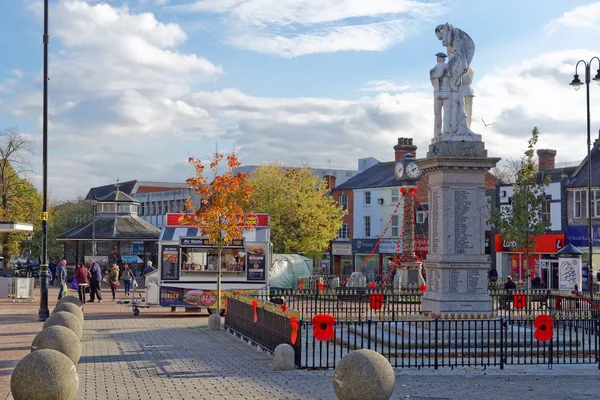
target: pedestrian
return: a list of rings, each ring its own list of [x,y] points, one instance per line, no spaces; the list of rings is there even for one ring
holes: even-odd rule
[[[89,288],[89,272],[83,263],[79,262],[77,266],[77,270],[75,276],[78,282],[78,296],[80,301],[85,304],[86,302],[86,296],[85,291],[88,286]]]
[[[143,274],[146,275],[154,271],[155,270],[153,266],[152,261],[148,261],[147,264],[146,268],[143,270]]]
[[[124,267],[121,277],[123,281],[124,285],[125,296],[129,296],[132,283],[132,281],[134,278],[133,273],[130,268],[129,264],[125,264]]]
[[[497,271],[494,267],[490,267],[489,271],[488,272],[488,281],[491,282],[495,283],[498,279],[498,275]]]
[[[97,296],[99,304],[102,300],[100,285],[102,278],[102,271],[100,267],[93,259],[89,259],[87,263],[89,267],[89,275],[90,295],[90,299],[89,301],[93,303]]]
[[[517,288],[517,286],[515,282],[513,281],[511,276],[507,276],[507,277],[504,284],[504,288],[507,290],[516,290]]]
[[[67,289],[67,281],[66,260],[62,259],[59,263],[57,267],[57,272],[56,276],[58,286],[59,284],[59,289],[58,300],[59,300],[63,297],[63,293],[68,290]]]
[[[50,284],[54,284],[56,277],[57,265],[57,261],[55,260],[50,261],[49,270],[51,273],[51,277]]]
[[[109,272],[107,282],[109,285],[111,289],[113,300],[113,302],[116,298],[116,292],[118,287],[120,286],[119,281],[119,268],[117,264],[112,264]]]

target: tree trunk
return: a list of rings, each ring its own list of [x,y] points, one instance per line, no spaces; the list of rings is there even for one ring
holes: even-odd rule
[[[216,313],[220,316],[221,310],[221,262],[223,245],[220,242],[218,245],[218,256],[217,263],[218,261],[217,270],[217,309]]]

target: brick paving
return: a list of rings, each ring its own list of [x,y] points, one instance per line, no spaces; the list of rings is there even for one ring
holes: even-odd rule
[[[275,372],[271,370],[272,356],[225,332],[211,332],[206,329],[207,315],[178,312],[172,313],[167,309],[142,310],[140,317],[133,317],[130,309],[109,301],[85,305],[86,318],[82,343],[82,355],[78,368],[80,379],[78,399],[234,399],[335,399],[332,384],[332,371],[301,371]],[[431,370],[397,370],[394,399],[595,399],[600,389],[600,375],[597,365],[555,366],[551,371],[545,366],[508,367],[504,372],[497,369],[484,370],[472,368]],[[16,304],[0,299],[0,400],[12,399],[9,393],[10,374],[15,364],[27,353],[34,336],[41,330],[42,323],[36,321],[38,303],[22,302]],[[56,298],[56,288],[51,288],[50,301],[52,308]]]

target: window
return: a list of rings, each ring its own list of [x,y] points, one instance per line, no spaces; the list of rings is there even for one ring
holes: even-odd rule
[[[542,202],[541,212],[542,220],[547,223],[550,224],[551,218],[551,203],[550,199],[545,199],[543,203]]]
[[[344,223],[338,232],[338,239],[349,239],[349,224]]]
[[[393,188],[392,190],[391,199],[391,203],[394,204],[398,203],[399,199],[399,189],[397,188]]]
[[[394,215],[392,218],[391,227],[391,236],[394,237],[399,237],[399,219],[398,215]]]
[[[426,213],[426,212],[421,210],[416,212],[416,223],[421,224],[425,223]]]
[[[369,191],[365,192],[364,193],[364,204],[366,205],[370,205],[371,203],[371,192]]]
[[[371,235],[371,217],[369,216],[364,216],[364,221],[365,237],[370,237]]]
[[[141,203],[140,206],[140,211],[139,215],[142,216],[144,215],[145,207],[145,203]]]
[[[596,218],[600,217],[600,190],[593,190],[591,199],[592,201],[592,218]]]
[[[139,206],[137,205],[132,204],[131,207],[131,213],[133,213],[137,214],[139,209]]]
[[[162,201],[159,201],[158,204],[158,211],[157,215],[163,215],[163,205]]]
[[[338,204],[345,210],[347,210],[348,206],[348,196],[345,194],[340,194],[338,198]]]
[[[582,191],[573,191],[573,217],[574,219],[578,219],[582,218]]]

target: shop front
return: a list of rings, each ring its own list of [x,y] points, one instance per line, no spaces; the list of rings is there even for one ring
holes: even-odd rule
[[[514,280],[527,281],[528,274],[531,277],[533,289],[541,289],[546,288],[558,289],[559,281],[559,263],[557,251],[565,246],[565,234],[558,233],[556,234],[543,234],[535,239],[536,244],[534,249],[527,257],[526,252],[522,249],[517,249],[516,243],[505,240],[499,235],[495,235],[494,241],[496,257],[496,269],[501,280],[510,275]]]
[[[368,283],[372,282],[376,282],[379,280],[380,272],[380,260],[379,253],[375,250],[374,250],[377,245],[378,239],[352,239],[352,251],[354,259],[355,271],[361,272],[365,276]]]
[[[354,272],[353,262],[352,243],[346,240],[347,241],[331,241],[331,255],[330,260],[332,260],[332,268],[333,274],[348,277]]]
[[[583,283],[582,281],[583,290],[587,290],[588,286],[588,276],[594,274],[599,271],[597,266],[600,265],[600,226],[592,226],[592,273],[588,275],[589,253],[589,229],[587,225],[585,226],[567,226],[566,231],[566,238],[567,242],[578,248],[583,253],[581,258],[582,266]]]

